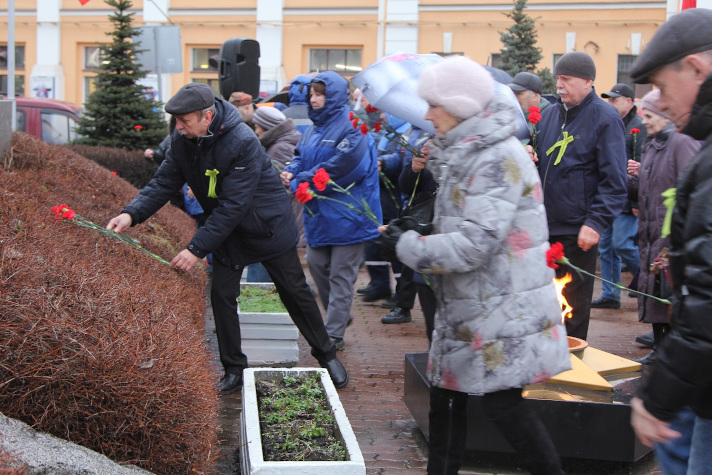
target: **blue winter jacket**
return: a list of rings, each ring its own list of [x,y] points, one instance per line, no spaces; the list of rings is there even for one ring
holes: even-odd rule
[[[306,75],[299,75],[291,82],[288,91],[289,103],[289,107],[283,111],[285,116],[294,120],[295,126],[297,131],[302,134],[313,124],[309,118],[308,113],[308,106],[309,86],[312,79]]]
[[[539,162],[538,167],[543,190],[550,235],[571,235],[578,234],[582,225],[588,226],[601,234],[620,213],[627,199],[627,163],[624,127],[621,117],[613,107],[597,96],[594,89],[579,104],[567,110],[561,102],[545,109],[537,126],[538,133],[536,139]],[[554,164],[559,154],[560,146],[547,155],[553,145],[562,139],[564,131],[574,138],[567,146],[559,164]]]
[[[305,132],[297,145],[293,162],[284,170],[294,174],[290,189],[295,192],[300,183],[307,181],[313,191],[333,199],[349,203],[358,209],[369,208],[382,223],[382,215],[379,197],[379,178],[375,144],[369,136],[362,135],[359,130],[353,128],[348,117],[346,80],[335,72],[327,71],[317,75],[312,81],[324,83],[326,91],[324,107],[317,109],[309,108],[309,115],[314,124]],[[379,236],[376,224],[363,214],[350,209],[345,204],[315,198],[306,203],[303,216],[306,239],[309,246],[316,247],[331,245],[349,245],[374,239]],[[332,180],[340,186],[349,190],[351,197],[337,190],[330,184],[322,193],[315,189],[312,181],[315,171],[323,167]]]

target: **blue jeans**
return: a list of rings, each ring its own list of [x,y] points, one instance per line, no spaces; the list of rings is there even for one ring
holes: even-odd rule
[[[613,224],[602,233],[599,243],[601,277],[611,282],[620,283],[621,269],[621,263],[624,262],[627,268],[632,274],[636,273],[639,267],[639,252],[635,240],[638,230],[638,218],[632,214],[622,213],[614,220]],[[617,301],[620,300],[620,289],[603,281],[601,297]]]
[[[247,282],[272,282],[269,274],[265,268],[261,263],[255,263],[247,266]]]
[[[658,463],[664,475],[701,475],[708,474],[712,465],[712,452],[710,448],[712,444],[712,419],[704,419],[695,415],[690,408],[685,408],[679,412],[671,422],[671,428],[681,433],[681,437],[665,443],[655,443],[655,450]]]

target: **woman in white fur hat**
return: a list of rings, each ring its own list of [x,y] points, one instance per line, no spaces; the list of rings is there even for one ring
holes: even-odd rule
[[[431,121],[436,131],[424,173],[432,173],[439,183],[435,206],[434,233],[426,236],[390,225],[383,238],[397,241],[396,249],[399,260],[416,271],[433,275],[433,284],[438,302],[428,368],[431,388],[428,474],[456,474],[461,464],[467,433],[467,394],[483,394],[482,403],[486,414],[523,458],[526,466],[533,474],[563,474],[559,457],[544,425],[522,398],[522,388],[570,368],[567,340],[553,283],[554,271],[547,266],[548,230],[538,173],[528,154],[514,135],[517,128],[515,108],[505,96],[494,92],[493,79],[483,67],[463,56],[443,60],[423,70],[417,91],[430,105],[425,118]]]

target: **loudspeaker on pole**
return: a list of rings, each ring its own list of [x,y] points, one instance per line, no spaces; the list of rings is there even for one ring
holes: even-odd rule
[[[233,92],[240,91],[250,94],[254,99],[258,98],[260,83],[260,68],[259,64],[260,50],[259,44],[256,40],[244,38],[233,38],[224,42],[220,49],[219,72],[219,83],[220,93],[227,101]]]

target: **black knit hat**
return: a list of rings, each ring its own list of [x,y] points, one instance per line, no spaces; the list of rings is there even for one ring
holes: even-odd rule
[[[630,74],[633,82],[638,83],[649,83],[649,76],[666,65],[672,63],[689,55],[703,51],[712,50],[712,10],[704,8],[694,8],[685,10],[671,18],[660,27],[641,55],[637,58],[632,67]]]
[[[213,105],[215,101],[215,96],[211,87],[206,84],[200,83],[190,83],[183,86],[165,105],[165,111],[170,114],[175,115],[182,115],[206,109]]]
[[[596,67],[591,57],[587,54],[583,52],[574,51],[565,54],[557,61],[554,67],[554,75],[564,75],[577,77],[585,79],[595,80],[596,74]]]

